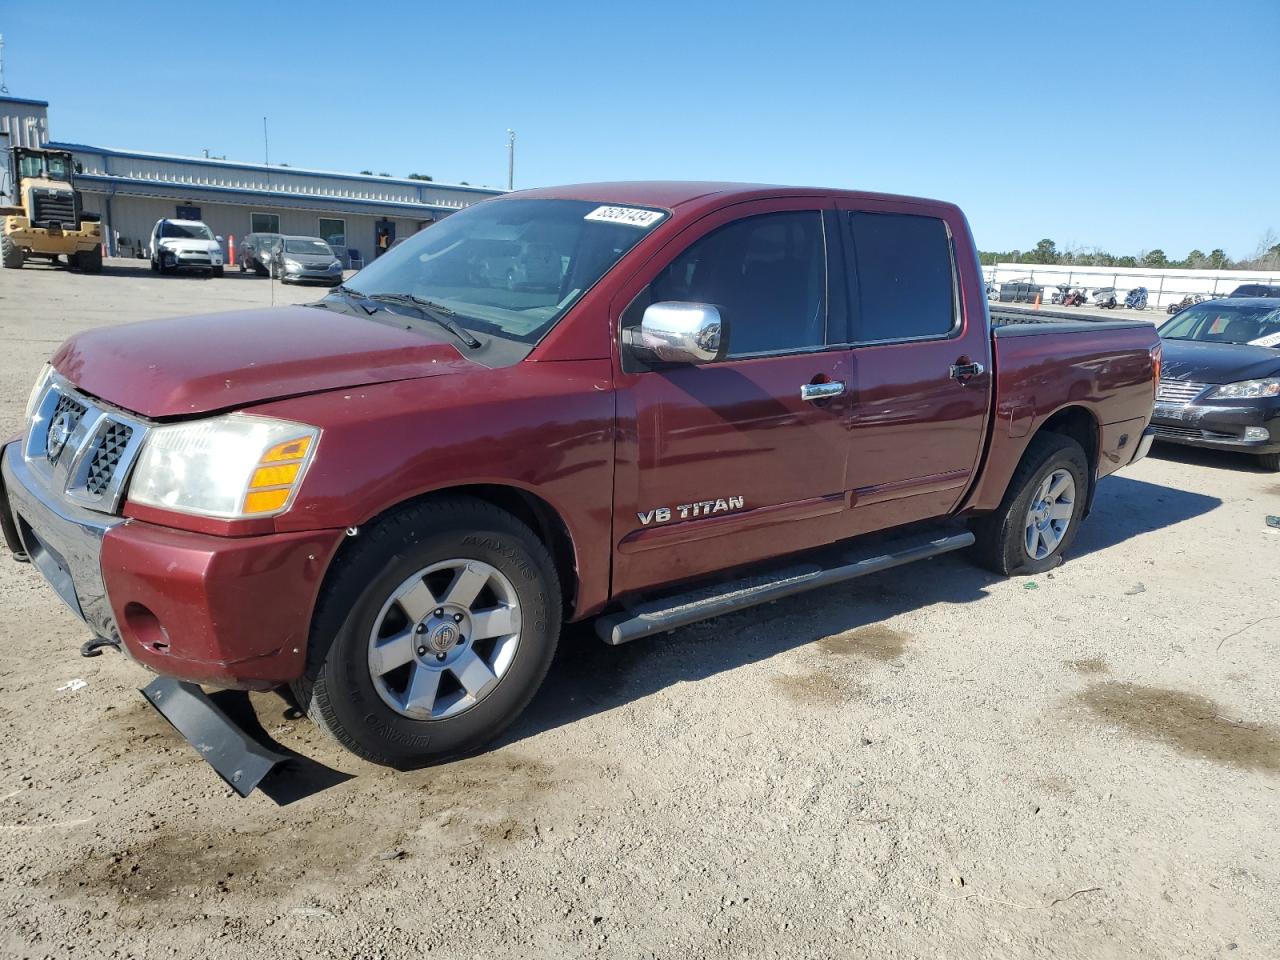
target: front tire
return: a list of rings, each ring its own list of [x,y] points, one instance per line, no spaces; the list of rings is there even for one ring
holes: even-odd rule
[[[1274,453],[1262,454],[1257,455],[1258,462],[1262,469],[1273,472],[1280,472],[1280,452],[1272,452]]]
[[[1033,437],[1011,481],[1000,506],[993,512],[974,521],[970,526],[977,539],[972,553],[980,565],[1005,576],[1038,574],[1057,567],[1077,534],[1088,497],[1090,479],[1087,458],[1083,449],[1073,438],[1047,431]]]
[[[20,269],[25,261],[24,252],[6,235],[0,232],[0,261],[5,269]]]
[[[542,682],[554,654],[561,626],[561,595],[558,577],[548,550],[529,529],[505,511],[478,500],[459,496],[407,507],[371,525],[335,562],[323,588],[312,627],[305,675],[292,689],[309,716],[347,749],[372,762],[406,769],[470,754],[498,735],[526,706]]]
[[[225,270],[224,266],[214,266],[211,272],[213,277],[220,278],[224,276]]]

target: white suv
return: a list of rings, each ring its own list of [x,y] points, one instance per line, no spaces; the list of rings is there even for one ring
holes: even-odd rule
[[[162,219],[157,221],[151,233],[149,248],[152,271],[166,273],[184,269],[201,270],[214,276],[222,276],[224,271],[224,257],[221,245],[223,237],[214,235],[207,225],[200,221],[172,219]]]

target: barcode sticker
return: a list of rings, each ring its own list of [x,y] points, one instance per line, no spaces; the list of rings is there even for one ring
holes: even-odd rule
[[[649,228],[665,216],[661,212],[644,209],[618,206],[600,206],[586,215],[584,220],[625,224],[645,229]]]

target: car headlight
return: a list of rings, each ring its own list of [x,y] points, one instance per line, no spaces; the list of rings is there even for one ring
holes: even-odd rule
[[[1215,388],[1207,395],[1206,399],[1243,399],[1264,398],[1280,396],[1280,377],[1267,378],[1243,381],[1221,385]]]
[[[38,401],[45,390],[53,374],[52,364],[46,363],[36,381],[28,398],[24,418],[25,423],[29,425],[35,412]]]
[[[231,414],[194,422],[154,427],[148,434],[131,480],[128,497],[133,502],[185,513],[229,519],[272,516],[289,508],[317,446],[320,430],[305,424],[241,414]]]
[[[284,265],[287,269],[296,270],[302,270],[301,264],[298,261],[290,259],[284,259]]]
[[[341,261],[336,259],[329,265],[329,270],[341,270],[342,266]]]

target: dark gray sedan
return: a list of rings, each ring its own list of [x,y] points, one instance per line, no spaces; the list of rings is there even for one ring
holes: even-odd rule
[[[341,262],[325,242],[315,237],[285,236],[278,254],[276,272],[282,282],[315,282],[335,286],[343,281],[343,268]]]

